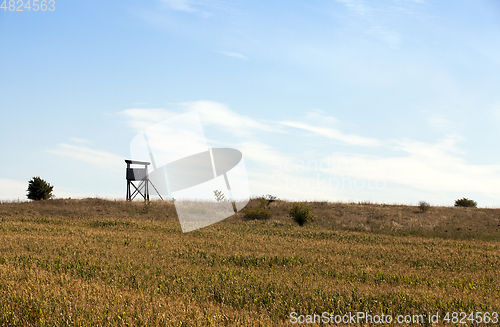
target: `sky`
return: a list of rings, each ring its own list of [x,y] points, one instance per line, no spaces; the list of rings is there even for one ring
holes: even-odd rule
[[[149,126],[183,113],[198,112],[209,147],[230,147],[242,151],[251,196],[270,194],[281,199],[300,201],[368,201],[378,203],[414,205],[423,200],[433,205],[453,206],[455,199],[466,197],[477,201],[479,207],[500,207],[500,128],[500,2],[495,0],[461,1],[401,0],[362,1],[358,0],[269,1],[193,0],[52,1],[45,10],[0,8],[0,200],[26,200],[27,181],[38,175],[52,185],[57,198],[97,197],[125,199],[125,160],[131,157],[131,140]]]

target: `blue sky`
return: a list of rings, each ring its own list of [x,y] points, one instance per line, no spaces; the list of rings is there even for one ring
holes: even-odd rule
[[[55,196],[125,198],[125,158],[130,158],[130,141],[146,126],[180,113],[198,110],[209,145],[233,147],[243,151],[251,195],[271,194],[289,200],[365,201],[412,204],[424,199],[433,205],[453,205],[455,198],[470,197],[483,207],[500,207],[500,153],[497,149],[500,133],[500,9],[499,1],[455,1],[405,0],[369,1],[354,0],[300,1],[156,0],[152,1],[55,1],[55,11],[0,11],[0,101],[1,123],[0,199],[26,199],[27,180],[38,175],[53,184]]]

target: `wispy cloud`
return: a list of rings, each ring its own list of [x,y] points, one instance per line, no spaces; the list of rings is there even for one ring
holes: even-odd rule
[[[442,132],[450,132],[454,130],[455,128],[455,124],[454,124],[447,119],[443,114],[441,114],[435,113],[437,114],[432,114],[428,119],[428,125],[434,130]]]
[[[231,6],[230,1],[222,0],[159,0],[167,8],[171,10],[197,14],[205,18],[210,17],[214,11],[221,11],[228,10]]]
[[[372,138],[365,137],[353,134],[347,134],[341,131],[337,128],[331,127],[340,124],[338,119],[332,116],[328,115],[328,113],[323,110],[315,108],[307,111],[302,119],[298,120],[281,121],[279,124],[284,126],[301,129],[310,132],[319,136],[334,140],[339,141],[347,145],[368,146],[382,146],[382,141]]]
[[[247,116],[242,115],[232,110],[227,106],[220,103],[209,101],[197,101],[184,104],[187,110],[197,110],[199,113],[203,123],[216,125],[222,127],[227,131],[239,136],[251,136],[254,132],[263,131],[270,131],[279,132],[278,128],[272,125],[264,123],[260,121]]]
[[[359,154],[336,154],[329,156],[328,160],[337,163],[330,173],[395,183],[432,192],[475,192],[491,197],[500,197],[500,192],[497,187],[500,182],[500,165],[476,165],[467,163],[466,160],[455,154],[462,152],[456,148],[460,138],[456,137],[447,137],[435,144],[431,144],[410,140],[396,141],[393,149],[405,152],[407,156],[395,156],[389,157],[371,156]]]
[[[338,2],[343,4],[351,11],[357,15],[362,16],[364,16],[371,15],[372,11],[372,10],[364,1],[360,0],[335,0]]]
[[[171,109],[156,108],[150,109],[141,109],[137,108],[127,109],[119,113],[127,119],[127,124],[134,129],[134,131],[140,132],[152,125],[161,121],[182,113],[197,110],[204,125],[215,125],[220,127],[226,131],[238,136],[250,137],[255,131],[273,131],[278,132],[279,128],[254,119],[250,117],[241,115],[231,109],[225,105],[217,102],[203,100],[198,101],[173,104]]]
[[[368,138],[352,134],[345,134],[337,129],[324,127],[315,126],[307,124],[301,122],[289,121],[283,121],[279,123],[285,126],[292,127],[308,131],[318,135],[345,143],[345,144],[363,146],[380,146],[381,142],[378,140],[372,138]]]
[[[0,178],[0,199],[9,201],[16,200],[24,201],[28,199],[26,196],[27,192],[28,182],[25,182],[17,180],[10,179]]]
[[[377,197],[382,190],[357,189],[345,189],[326,183],[328,187],[325,191],[323,180],[343,182],[345,177],[351,180],[380,181],[384,185],[388,183],[398,188],[397,195],[406,190],[412,194],[420,192],[451,194],[456,191],[466,193],[475,192],[489,198],[500,197],[500,192],[497,186],[500,182],[500,165],[477,165],[468,163],[464,158],[465,154],[459,145],[465,139],[452,131],[454,126],[443,117],[437,114],[429,117],[429,123],[432,127],[446,132],[446,136],[436,142],[428,143],[410,139],[382,140],[341,131],[342,122],[319,109],[311,110],[300,119],[293,119],[277,122],[265,122],[239,114],[223,104],[210,101],[196,101],[172,105],[176,109],[129,109],[122,112],[127,118],[131,127],[136,128],[161,121],[179,113],[194,110],[198,112],[203,125],[212,125],[244,138],[234,146],[242,152],[253,168],[250,172],[252,192],[276,192],[279,196],[291,198],[304,197],[305,192],[311,197],[324,199],[334,197],[338,199],[370,197]],[[361,150],[352,153],[332,152],[309,152],[296,133],[289,133],[290,137],[286,142],[295,144],[293,153],[286,152],[274,142],[273,133],[288,133],[290,128],[299,129],[312,134],[319,138],[320,143],[330,140],[341,142],[341,144],[379,149],[383,155],[366,155]],[[383,189],[385,196],[397,197],[392,189]],[[64,150],[71,153],[74,149],[65,145]],[[78,149],[78,156],[86,152]],[[267,133],[264,140],[262,131]],[[310,168],[308,162],[314,163]],[[444,202],[448,201],[440,198]]]
[[[397,46],[403,38],[402,34],[397,30],[387,27],[384,22],[385,20],[380,13],[384,11],[394,14],[396,10],[392,9],[381,10],[368,5],[364,0],[335,0],[339,3],[342,3],[346,8],[356,16],[368,23],[369,28],[364,31],[367,34],[372,35],[393,47]],[[399,6],[399,11],[403,7]],[[418,0],[411,2],[419,2]]]
[[[334,125],[340,122],[337,118],[330,116],[323,110],[315,108],[314,108],[305,113],[305,119],[307,120],[311,120],[315,122],[321,122],[324,124]]]
[[[261,141],[246,141],[239,143],[237,148],[243,152],[246,158],[260,164],[265,167],[271,169],[280,169],[280,167],[284,167],[285,165],[289,165],[293,168],[295,167],[293,163],[294,159],[293,157],[282,153],[275,148]]]
[[[69,157],[81,161],[99,166],[108,169],[121,170],[123,165],[123,157],[104,151],[96,150],[86,147],[60,143],[56,149],[49,150],[46,152],[60,156]]]
[[[239,60],[244,60],[248,61],[249,59],[249,58],[242,54],[234,52],[226,51],[216,51],[216,52],[232,58],[241,59]]]
[[[286,126],[303,129],[325,139],[334,139],[350,145],[371,146],[378,146],[385,155],[369,155],[357,152],[349,153],[313,154],[308,155],[302,160],[295,158],[287,162],[289,177],[281,174],[279,178],[294,182],[299,185],[305,185],[314,188],[318,179],[333,180],[348,178],[361,181],[363,185],[367,181],[378,181],[385,185],[389,183],[408,190],[420,190],[420,192],[450,194],[457,192],[464,194],[480,194],[485,197],[492,198],[500,198],[500,192],[497,186],[500,182],[500,165],[479,165],[469,163],[464,157],[466,153],[461,149],[460,144],[465,139],[453,131],[455,126],[440,115],[434,115],[428,121],[434,128],[447,132],[445,137],[433,143],[429,143],[408,139],[400,139],[383,141],[372,138],[367,138],[354,135],[345,134],[334,128],[321,126],[323,122],[321,113],[308,113],[308,123],[293,121],[280,122]],[[318,173],[317,178],[304,179],[304,173]],[[365,196],[370,194],[370,191],[359,189],[358,194],[365,192]],[[312,167],[308,164],[304,166],[304,162],[313,162]],[[301,162],[303,167],[299,164],[293,164]]]
[[[130,108],[117,113],[122,116],[127,120],[127,124],[136,132],[140,132],[144,130],[150,126],[161,121],[172,117],[178,114],[180,114],[173,111],[162,108]]]

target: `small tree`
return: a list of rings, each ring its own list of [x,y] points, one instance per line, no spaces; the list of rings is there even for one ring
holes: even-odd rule
[[[269,194],[268,194],[262,198],[267,201],[267,206],[268,206],[273,202],[277,200],[277,197],[275,196],[273,196]]]
[[[431,207],[429,203],[424,201],[420,201],[419,204],[419,209],[420,209],[422,213],[428,211]]]
[[[294,203],[289,213],[289,214],[292,218],[294,220],[301,226],[302,226],[307,223],[312,221],[315,220],[316,216],[314,215],[309,207],[301,203]]]
[[[455,202],[455,206],[466,207],[477,207],[477,202],[473,200],[468,199],[464,197],[464,198],[456,200]]]
[[[33,177],[29,182],[28,188],[27,190],[28,194],[27,195],[28,199],[37,201],[40,200],[45,200],[49,199],[53,196],[52,194],[53,186],[52,186],[44,180],[39,177]]]

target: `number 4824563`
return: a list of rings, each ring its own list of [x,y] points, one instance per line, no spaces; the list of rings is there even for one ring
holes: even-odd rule
[[[55,11],[55,0],[28,0],[25,2],[22,0],[4,0],[1,5],[0,8],[6,11],[37,11],[41,10],[42,11]]]

